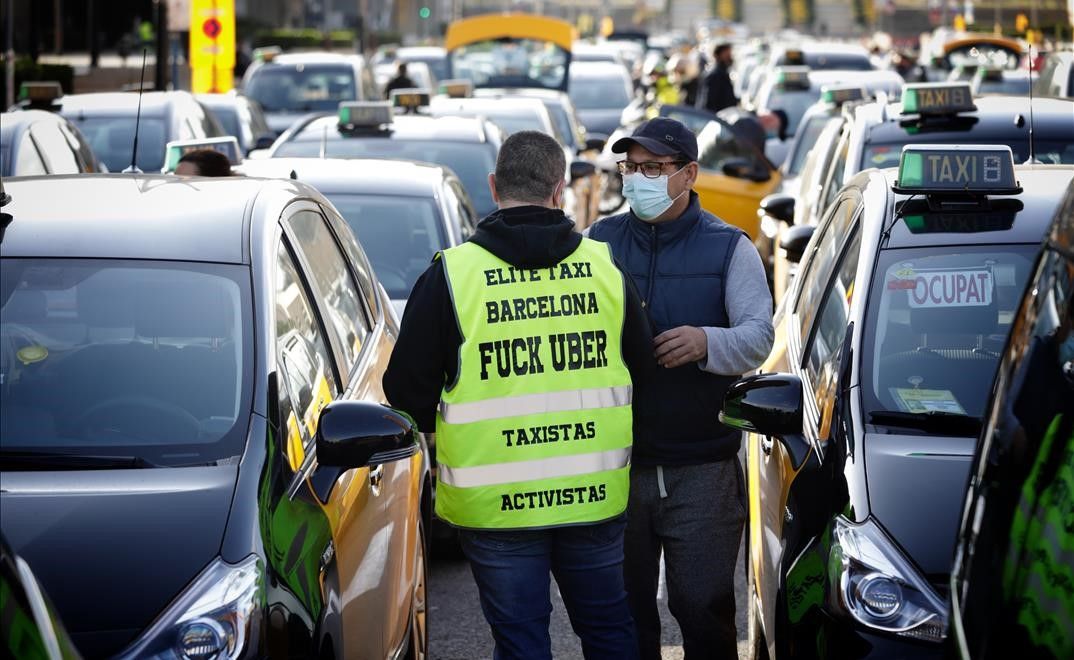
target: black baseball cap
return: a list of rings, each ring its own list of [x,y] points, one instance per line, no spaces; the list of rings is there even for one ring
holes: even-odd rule
[[[667,117],[658,117],[640,124],[630,137],[619,138],[612,146],[612,153],[625,153],[631,145],[636,144],[655,154],[663,156],[677,155],[688,161],[696,161],[698,157],[698,148],[695,134],[681,122]]]

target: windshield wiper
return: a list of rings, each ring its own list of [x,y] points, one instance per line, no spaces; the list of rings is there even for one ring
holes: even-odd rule
[[[97,469],[134,469],[163,467],[138,456],[116,455],[99,455],[44,451],[5,451],[0,454],[0,469],[15,470],[74,470]]]
[[[870,423],[918,429],[927,431],[944,432],[968,436],[976,436],[979,432],[981,425],[981,418],[959,413],[939,411],[909,412],[882,410],[876,410],[869,413]]]

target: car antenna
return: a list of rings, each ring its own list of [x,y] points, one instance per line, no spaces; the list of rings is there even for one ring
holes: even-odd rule
[[[143,59],[140,82],[138,92],[138,100],[132,152],[132,158],[130,166],[124,169],[122,173],[130,173],[139,174],[143,172],[137,167],[136,162],[139,132],[140,122],[140,114],[142,98],[144,91],[144,78],[146,66],[147,48],[143,48]]]
[[[1027,63],[1029,71],[1029,109],[1030,113],[1029,124],[1029,158],[1027,162],[1031,164],[1036,163],[1034,137],[1034,121],[1033,98],[1033,45],[1029,44],[1029,55]]]

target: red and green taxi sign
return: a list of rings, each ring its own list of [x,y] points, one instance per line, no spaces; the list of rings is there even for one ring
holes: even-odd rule
[[[977,109],[973,101],[971,87],[968,82],[947,82],[943,83],[923,83],[907,84],[903,86],[902,97],[902,114],[931,115],[950,115],[966,112],[971,112]]]
[[[844,103],[863,100],[866,97],[864,89],[859,86],[826,86],[822,88],[821,97],[822,101],[831,105],[840,106]]]
[[[1015,177],[1013,155],[1009,145],[905,145],[902,150],[897,181],[892,190],[904,194],[950,194],[954,193],[985,194],[1016,194],[1022,191]]]
[[[356,127],[377,127],[392,123],[392,104],[388,102],[344,102],[339,104],[338,117],[339,126]]]
[[[809,67],[803,66],[786,66],[778,69],[776,73],[776,79],[778,84],[783,88],[809,88],[810,84],[809,73]]]

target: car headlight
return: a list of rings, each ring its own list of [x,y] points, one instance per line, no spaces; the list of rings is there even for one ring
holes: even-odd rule
[[[217,557],[121,657],[126,658],[150,658],[162,660],[233,660],[244,657],[247,650],[257,645],[264,602],[264,567],[259,557],[252,555],[238,564],[228,564]]]
[[[946,604],[878,525],[870,519],[860,524],[853,523],[840,515],[834,520],[833,539],[830,554],[830,572],[833,582],[832,594],[837,594],[840,606],[862,625],[904,637],[940,643],[946,635],[948,614]]]

